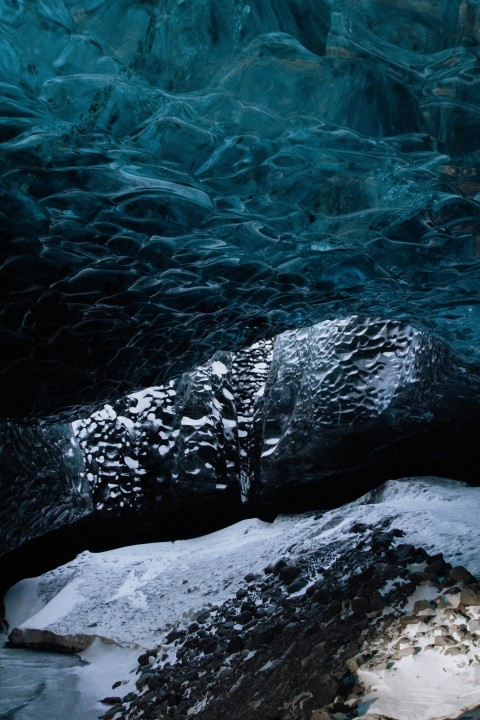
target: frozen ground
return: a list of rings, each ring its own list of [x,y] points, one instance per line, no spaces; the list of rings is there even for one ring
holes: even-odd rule
[[[37,578],[21,581],[6,594],[6,609],[10,628],[19,627],[25,632],[32,628],[48,630],[60,635],[86,633],[97,639],[84,654],[90,665],[78,670],[85,693],[95,678],[95,690],[99,697],[111,693],[111,681],[123,678],[124,684],[116,693],[128,691],[135,676],[130,672],[141,649],[158,645],[171,627],[178,624],[188,624],[199,611],[210,604],[217,605],[234,596],[247,573],[262,572],[265,566],[282,556],[294,556],[322,549],[326,566],[339,551],[347,551],[358,542],[358,535],[349,531],[356,521],[378,527],[383,523],[406,532],[402,541],[422,546],[432,553],[441,552],[452,565],[463,564],[474,574],[480,574],[480,554],[478,550],[478,508],[480,488],[471,488],[453,481],[434,478],[412,478],[393,481],[351,504],[325,513],[320,519],[313,514],[281,517],[271,525],[252,518],[208,536],[191,540],[135,546],[97,554],[85,552],[66,565]],[[437,656],[429,671],[419,666],[416,658],[404,658],[394,679],[378,677],[374,699],[380,710],[368,703],[363,712],[385,712],[401,720],[428,720],[432,718],[454,716],[454,711],[473,704],[478,686],[478,660],[474,658],[469,668],[461,667],[457,658]],[[422,678],[411,693],[403,692],[416,674]],[[99,668],[108,668],[107,676],[99,675]],[[442,698],[433,706],[429,697]],[[108,644],[98,638],[113,640],[115,644]]]

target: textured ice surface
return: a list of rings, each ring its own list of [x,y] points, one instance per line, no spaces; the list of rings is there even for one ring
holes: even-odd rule
[[[353,317],[338,321],[326,321],[302,330],[288,331],[267,342],[259,342],[236,353],[218,352],[206,363],[175,381],[131,395],[75,424],[75,433],[84,452],[96,508],[109,510],[144,508],[148,510],[181,502],[182,498],[224,496],[225,502],[259,501],[266,495],[273,507],[280,501],[286,486],[316,486],[323,488],[324,498],[333,498],[335,482],[325,476],[349,470],[350,457],[339,454],[332,468],[332,436],[350,438],[361,429],[380,421],[391,426],[390,443],[416,421],[421,431],[432,416],[434,393],[443,392],[453,365],[447,350],[432,337],[415,330],[412,326],[384,320]],[[373,450],[379,453],[385,436],[364,437],[364,448],[356,450],[355,462],[360,465]],[[402,472],[397,462],[382,474]],[[405,456],[416,454],[414,445],[405,449]],[[441,439],[437,439],[437,454],[441,453]]]
[[[80,518],[92,510],[91,490],[86,477],[83,457],[70,425],[59,425],[36,427],[21,426],[5,422],[0,425],[0,491],[1,495],[0,518],[0,556],[30,540]]]
[[[1,413],[5,417],[80,417],[84,406],[114,401],[127,392],[164,383],[202,364],[218,350],[233,351],[290,329],[356,314],[394,319],[432,330],[476,370],[480,323],[478,306],[480,211],[480,156],[479,3],[473,0],[426,3],[377,0],[246,0],[52,1],[0,0],[0,150],[2,242],[0,248]]]

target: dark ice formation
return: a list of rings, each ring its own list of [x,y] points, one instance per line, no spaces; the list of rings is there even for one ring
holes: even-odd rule
[[[102,534],[106,517],[128,517],[133,540],[139,515],[155,529],[160,513],[189,506],[193,517],[199,508],[299,509],[337,502],[354,486],[409,474],[449,475],[471,481],[480,416],[480,8],[478,0],[250,0],[0,0],[0,419],[0,555],[54,530],[80,524]]]
[[[352,316],[384,318],[436,338],[477,377],[479,364],[480,110],[479,38],[480,7],[475,0],[451,0],[434,3],[375,0],[134,0],[0,0],[0,213],[2,241],[0,245],[0,414],[8,419],[72,420],[141,388],[174,383],[218,352],[236,353],[279,334],[323,322],[340,323]],[[189,445],[187,428],[178,436]],[[224,475],[234,472],[228,459]]]
[[[207,363],[166,384],[131,395],[75,424],[75,432],[84,454],[96,509],[103,511],[137,510],[153,514],[165,507],[222,496],[225,507],[245,503],[259,507],[279,508],[290,491],[308,503],[309,494],[330,503],[341,490],[335,481],[345,475],[347,489],[352,480],[352,469],[364,466],[366,484],[400,473],[402,468],[418,470],[416,435],[426,444],[429,422],[438,425],[431,449],[444,469],[444,457],[450,450],[439,409],[447,407],[451,383],[456,383],[457,396],[471,391],[448,350],[440,342],[406,324],[380,319],[352,317],[337,321],[325,321],[309,328],[284,332],[271,341],[260,341],[238,352],[217,352]],[[393,446],[405,434],[409,441],[403,447],[403,465]],[[456,412],[448,418],[465,432],[465,423]],[[479,403],[468,415],[480,419]],[[471,443],[471,433],[466,431],[465,443]],[[376,470],[371,456],[377,454]],[[462,464],[456,460],[457,474]]]
[[[91,489],[86,478],[83,457],[70,425],[57,425],[29,427],[3,421],[0,425],[0,556],[35,538],[89,514],[93,509]]]
[[[63,551],[62,562],[83,548],[96,549],[194,534],[253,513],[269,518],[277,512],[331,505],[353,497],[390,477],[421,474],[445,474],[473,481],[477,430],[480,423],[478,388],[447,348],[434,337],[398,321],[353,316],[283,333],[236,351],[217,351],[208,361],[161,386],[152,387],[109,404],[74,425],[61,424],[28,426],[5,421],[0,427],[0,554],[7,558],[3,574],[12,583],[26,562],[34,574],[43,571]]]

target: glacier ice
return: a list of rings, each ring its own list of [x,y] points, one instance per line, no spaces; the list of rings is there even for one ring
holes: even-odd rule
[[[95,505],[101,511],[118,513],[127,510],[152,513],[193,501],[208,503],[219,497],[225,507],[239,507],[241,502],[258,508],[281,508],[292,493],[303,502],[332,503],[342,491],[348,496],[352,482],[357,490],[361,467],[366,487],[383,478],[430,467],[445,471],[452,466],[445,461],[462,432],[464,446],[472,443],[472,434],[462,416],[462,411],[478,422],[480,409],[468,407],[464,400],[472,390],[448,349],[432,337],[406,324],[375,318],[353,317],[290,331],[236,352],[219,351],[206,363],[170,382],[123,398],[75,424],[75,434],[83,450]],[[437,459],[428,458],[423,466],[418,458],[419,444],[427,448]],[[454,404],[463,396],[462,408],[452,408],[451,385],[455,385]],[[456,434],[442,416],[448,407],[448,423],[459,427]],[[463,473],[462,462],[454,458],[457,475]],[[429,438],[429,424],[436,429]]]
[[[83,457],[70,425],[62,424],[43,426],[23,426],[3,421],[0,425],[0,487],[2,502],[0,509],[0,557],[31,540],[88,515],[93,509],[92,494],[86,475]]]
[[[0,158],[1,188],[0,327],[3,361],[0,370],[1,413],[4,418],[70,420],[140,388],[164,384],[201,365],[217,351],[235,352],[283,332],[354,315],[392,319],[436,336],[477,376],[479,337],[478,280],[480,109],[478,48],[479,4],[473,0],[424,4],[378,0],[198,0],[152,0],[0,1]]]

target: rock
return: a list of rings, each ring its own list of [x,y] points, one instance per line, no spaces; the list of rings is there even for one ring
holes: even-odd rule
[[[213,636],[209,636],[204,638],[200,638],[198,642],[198,648],[206,654],[210,654],[215,651],[217,645],[217,641]]]
[[[422,622],[422,618],[415,615],[413,616],[403,616],[398,619],[398,621],[401,626],[401,627],[405,627],[409,625],[416,624]]]
[[[108,705],[116,705],[121,703],[121,698],[116,696],[108,696],[99,701],[103,704]]]
[[[410,576],[411,580],[417,584],[424,582],[435,583],[438,581],[438,577],[435,573],[431,572],[421,571],[411,571]]]
[[[310,716],[310,720],[334,720],[334,718],[332,714],[325,710],[319,709],[315,710],[314,710]]]
[[[236,594],[236,598],[240,600],[248,596],[248,592],[246,589],[242,588],[243,589],[238,590]]]
[[[233,654],[240,652],[244,649],[245,645],[243,640],[240,635],[235,635],[228,641],[227,648],[228,652]]]
[[[439,635],[434,638],[434,644],[439,647],[444,647],[454,645],[456,644],[454,639],[447,635],[445,636]]]
[[[480,592],[476,591],[470,587],[464,587],[460,593],[460,603],[466,606],[480,606]]]
[[[414,603],[413,610],[414,614],[416,615],[422,611],[429,610],[431,610],[433,615],[434,613],[434,605],[432,602],[425,600],[419,600]]]
[[[139,656],[137,660],[138,664],[142,667],[146,667],[146,666],[151,664],[150,658],[155,659],[153,655],[149,652],[146,652]]]
[[[301,573],[301,568],[295,565],[283,565],[278,572],[280,580],[286,584],[290,583],[298,577]]]
[[[241,612],[247,612],[251,614],[253,616],[257,614],[257,607],[255,603],[251,600],[243,601],[240,607]]]
[[[260,648],[271,640],[274,634],[275,628],[270,625],[264,625],[260,627],[257,627],[250,632],[246,645],[247,648],[251,650],[255,650]]]
[[[236,621],[241,625],[245,625],[252,621],[253,620],[253,616],[250,612],[246,611],[242,611],[236,618]]]
[[[16,646],[49,651],[73,653],[79,653],[87,649],[91,644],[96,636],[82,633],[72,634],[58,634],[52,631],[32,628],[14,628],[9,635],[8,638],[10,644]]]
[[[356,522],[351,526],[350,531],[352,533],[361,534],[366,532],[369,526],[365,524],[360,522]]]
[[[118,713],[122,711],[123,709],[121,704],[117,705],[115,705],[108,710],[102,717],[102,720],[113,720],[118,714]],[[121,718],[125,717],[122,714]]]
[[[310,680],[309,688],[312,693],[312,698],[319,706],[330,704],[335,698],[339,688],[338,682],[328,673],[320,673],[319,675],[315,674]]]
[[[307,578],[303,577],[298,577],[298,578],[289,584],[287,589],[289,593],[294,593],[299,591],[303,588],[308,584],[308,582]]]
[[[396,652],[396,656],[398,659],[412,655],[414,655],[420,652],[420,648],[415,646],[411,646],[409,647],[403,648],[399,650]]]
[[[410,544],[402,543],[392,550],[391,553],[393,559],[398,562],[403,562],[413,559],[415,555],[415,547]]]
[[[355,708],[359,703],[360,699],[358,695],[354,693],[351,693],[347,698],[345,701],[345,705],[349,708]]]
[[[353,673],[354,672],[358,671],[359,667],[363,664],[364,660],[364,656],[362,654],[358,654],[353,657],[348,660],[347,659],[346,665],[349,671]]]
[[[311,597],[312,601],[317,603],[321,605],[325,605],[332,601],[332,596],[330,591],[322,587],[312,586],[306,590],[306,594]]]
[[[248,573],[244,578],[245,582],[250,583],[255,581],[256,577],[256,575],[252,573]]]
[[[386,607],[386,603],[382,595],[378,591],[374,591],[370,596],[369,601],[369,611],[378,612],[382,611]]]
[[[272,569],[273,573],[278,575],[281,569],[287,565],[287,562],[282,558],[277,561],[276,561],[272,567]]]
[[[467,569],[462,566],[455,566],[450,569],[448,574],[450,578],[456,582],[467,584],[476,582],[476,579]]]
[[[447,575],[451,566],[444,559],[442,554],[437,554],[430,559],[427,563],[425,570],[429,572],[435,573],[436,575],[441,576]]]
[[[364,597],[360,597],[356,596],[351,602],[351,607],[354,612],[361,614],[366,614],[369,608],[369,601]]]
[[[452,646],[450,647],[446,647],[444,653],[444,655],[450,655],[454,656],[462,654],[465,652],[460,646]]]
[[[196,622],[200,624],[204,624],[207,623],[210,618],[210,613],[207,611],[202,611],[197,614],[196,618]]]

